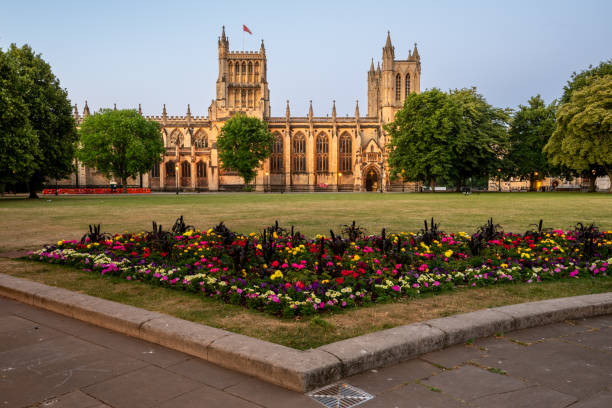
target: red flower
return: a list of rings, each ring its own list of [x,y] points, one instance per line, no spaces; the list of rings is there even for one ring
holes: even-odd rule
[[[338,284],[342,284],[344,281],[344,279],[342,277],[338,277],[337,279],[336,277],[336,281]]]

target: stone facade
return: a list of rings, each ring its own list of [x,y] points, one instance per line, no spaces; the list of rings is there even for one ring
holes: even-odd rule
[[[389,32],[382,53],[382,68],[379,62],[375,70],[373,59],[367,74],[368,96],[367,116],[361,116],[357,101],[354,117],[337,117],[334,100],[330,115],[315,116],[311,105],[306,117],[291,116],[288,100],[285,116],[271,117],[267,71],[267,59],[263,40],[259,51],[231,52],[224,27],[218,41],[218,59],[219,73],[216,83],[216,98],[212,100],[207,116],[192,116],[189,105],[185,116],[167,116],[165,104],[161,116],[145,117],[160,123],[166,150],[160,165],[139,180],[130,180],[129,184],[151,187],[154,191],[173,191],[178,187],[184,191],[225,191],[238,190],[243,187],[243,180],[234,173],[223,170],[218,158],[216,140],[225,121],[239,112],[265,120],[276,138],[273,153],[262,165],[255,180],[255,190],[262,191],[373,191],[379,190],[415,191],[417,184],[390,180],[386,171],[386,150],[387,136],[382,126],[393,120],[396,111],[402,107],[407,94],[411,92],[420,92],[421,63],[416,44],[405,60],[396,59]],[[64,184],[82,185],[108,185],[108,181],[91,169],[79,165],[79,171]],[[77,122],[89,114],[87,102],[82,117],[74,108]]]

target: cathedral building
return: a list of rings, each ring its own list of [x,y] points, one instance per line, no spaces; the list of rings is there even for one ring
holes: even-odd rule
[[[307,116],[292,116],[288,100],[284,117],[271,116],[267,70],[266,52],[263,41],[258,51],[231,51],[224,27],[218,41],[218,77],[216,83],[216,97],[212,100],[206,116],[192,116],[189,105],[185,116],[167,116],[165,104],[161,116],[145,116],[160,123],[165,147],[165,152],[161,162],[139,180],[128,180],[129,185],[149,187],[154,191],[174,191],[178,188],[183,191],[226,191],[241,190],[244,181],[235,173],[222,168],[216,147],[216,140],[225,122],[238,112],[264,120],[275,138],[272,154],[258,170],[254,187],[257,191],[407,191],[415,189],[415,184],[389,179],[386,160],[386,145],[389,139],[382,126],[393,120],[397,110],[401,108],[406,97],[411,92],[420,92],[421,63],[416,44],[405,59],[396,59],[395,50],[388,32],[382,52],[382,62],[375,67],[373,59],[367,74],[368,97],[367,116],[362,116],[356,101],[354,117],[337,117],[334,100],[331,107],[331,113],[324,116],[315,116],[311,104]],[[108,185],[109,181],[94,170],[79,165],[78,171],[66,183],[78,186]],[[75,108],[75,118],[78,124],[90,112],[86,102],[82,117]]]

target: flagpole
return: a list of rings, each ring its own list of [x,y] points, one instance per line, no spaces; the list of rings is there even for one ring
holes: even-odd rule
[[[245,32],[243,28],[242,35],[243,33],[242,44],[242,50],[244,53],[245,45]]]

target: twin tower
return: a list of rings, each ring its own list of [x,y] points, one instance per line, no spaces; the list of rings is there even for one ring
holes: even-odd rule
[[[259,51],[230,51],[228,38],[223,27],[221,35],[218,40],[218,53],[219,73],[216,85],[216,98],[211,106],[211,114],[218,119],[230,117],[237,112],[241,112],[264,119],[270,118],[270,103],[267,76],[267,59],[263,39]],[[401,108],[406,97],[411,92],[420,93],[420,84],[421,64],[416,42],[413,51],[409,51],[406,60],[395,59],[395,48],[391,42],[389,31],[382,54],[382,68],[379,61],[375,70],[373,58],[367,75],[368,89],[368,117],[377,119],[382,123],[387,123],[393,120],[396,111]]]

